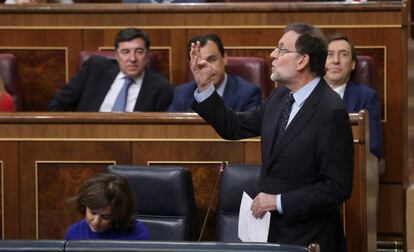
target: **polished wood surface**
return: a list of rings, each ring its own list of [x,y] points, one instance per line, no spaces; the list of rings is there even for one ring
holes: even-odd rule
[[[17,55],[20,60],[23,84],[24,111],[45,111],[50,98],[76,71],[79,52],[83,50],[106,50],[113,47],[113,38],[120,28],[134,26],[144,29],[151,36],[152,50],[163,56],[158,58],[162,63],[163,75],[176,85],[184,82],[186,69],[188,65],[185,46],[188,39],[195,34],[213,32],[221,37],[229,55],[264,57],[270,67],[271,60],[268,56],[275,46],[286,24],[298,21],[311,23],[321,28],[326,34],[338,31],[344,33],[356,45],[358,53],[372,55],[379,70],[377,74],[378,84],[374,87],[380,96],[385,157],[385,172],[380,175],[380,188],[384,194],[380,196],[378,235],[380,239],[403,237],[405,232],[404,214],[396,215],[393,209],[383,206],[383,203],[404,211],[404,203],[394,186],[399,186],[404,194],[406,186],[407,174],[414,174],[412,166],[407,163],[407,118],[407,46],[408,28],[411,23],[408,19],[407,9],[409,2],[405,0],[358,3],[332,2],[311,2],[257,3],[253,4],[241,3],[174,4],[170,5],[120,4],[83,4],[61,5],[3,5],[0,9],[0,52],[11,52]],[[64,137],[62,133],[52,127],[46,126],[48,130],[52,130],[54,135]],[[66,125],[61,124],[63,132],[70,132]],[[248,154],[247,160],[255,160],[254,155]],[[102,135],[106,128],[97,130]],[[124,125],[125,130],[132,130],[128,126]],[[23,128],[20,134],[27,134]],[[118,137],[124,133],[116,133]],[[243,148],[251,150],[251,146]]]
[[[109,164],[172,165],[187,166],[192,172],[197,209],[199,229],[201,225],[216,181],[220,162],[260,164],[260,138],[255,138],[238,141],[229,141],[221,139],[212,128],[194,113],[12,113],[0,114],[0,157],[3,173],[7,180],[2,179],[4,201],[2,218],[4,238],[39,239],[61,239],[68,225],[82,217],[68,202],[78,186],[97,172],[104,172]],[[366,139],[368,132],[366,113],[351,114],[355,147],[355,165],[354,188],[351,198],[342,206],[343,218],[345,230],[351,251],[369,251],[376,246],[376,201],[378,185],[378,168],[373,156],[369,154]],[[216,196],[203,240],[214,240],[215,215],[217,200]]]

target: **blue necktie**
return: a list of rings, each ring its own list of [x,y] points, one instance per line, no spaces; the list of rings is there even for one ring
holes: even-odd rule
[[[115,112],[121,112],[125,111],[127,102],[128,92],[130,85],[135,82],[134,81],[133,79],[126,77],[125,80],[124,84],[119,92],[119,93],[112,108],[112,111]]]
[[[277,142],[281,137],[284,134],[289,118],[292,108],[292,106],[295,101],[292,93],[290,93],[288,97],[287,97],[278,122],[277,131],[275,142]]]

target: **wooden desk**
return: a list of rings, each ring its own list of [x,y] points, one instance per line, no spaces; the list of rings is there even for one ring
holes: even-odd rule
[[[0,164],[2,171],[2,225],[4,238],[38,239],[61,239],[68,225],[83,216],[76,215],[66,201],[74,192],[81,182],[98,172],[103,172],[109,164],[144,164],[180,165],[190,168],[192,172],[200,227],[218,174],[220,161],[260,164],[260,140],[256,138],[239,141],[227,141],[220,138],[211,127],[195,114],[186,113],[39,113],[34,115],[29,113],[0,114]],[[360,114],[351,114],[355,147],[355,166],[354,189],[351,197],[343,207],[345,232],[348,238],[350,251],[372,251],[376,246],[376,200],[378,185],[378,177],[377,168],[372,155],[368,154],[367,139],[368,130],[366,116],[362,111]],[[210,218],[205,239],[210,240],[214,238],[215,206],[213,206],[213,214]]]

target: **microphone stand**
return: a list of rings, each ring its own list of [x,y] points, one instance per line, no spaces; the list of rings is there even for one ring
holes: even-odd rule
[[[203,222],[202,229],[201,229],[198,241],[202,241],[201,240],[204,230],[208,217],[210,211],[214,196],[216,192],[221,176],[226,168],[227,162],[223,161],[220,164],[220,168],[218,176],[216,182],[215,186],[212,193],[206,214]]]

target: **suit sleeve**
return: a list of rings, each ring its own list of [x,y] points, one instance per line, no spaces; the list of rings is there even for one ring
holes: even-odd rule
[[[173,96],[174,89],[172,85],[168,82],[163,82],[163,83],[159,88],[157,97],[153,98],[156,100],[154,111],[161,112],[166,111],[168,110],[172,100]]]
[[[235,112],[225,106],[221,97],[215,91],[211,96],[202,102],[199,103],[195,101],[192,106],[193,110],[195,111],[208,122],[212,125],[217,132],[223,139],[236,140],[260,135],[261,129],[261,124],[263,115],[264,105],[257,106],[245,112]]]
[[[178,112],[178,109],[176,107],[177,101],[178,103],[177,97],[178,99],[177,94],[177,90],[175,87],[173,94],[170,105],[169,106],[167,111],[170,112]]]
[[[253,107],[258,105],[261,104],[261,91],[259,88],[255,87],[249,94],[246,100],[246,102],[243,106],[242,111],[246,111]]]
[[[379,101],[376,92],[372,92],[367,102],[366,107],[368,111],[369,115],[370,140],[370,152],[379,158],[382,156],[382,142],[381,123],[381,119]]]
[[[311,185],[296,189],[282,194],[281,197],[284,215],[289,218],[305,218],[308,216],[317,215],[324,211],[329,211],[336,207],[347,199],[351,195],[353,182],[353,170],[354,160],[353,139],[349,117],[348,113],[342,109],[332,109],[327,115],[318,132],[316,147],[317,158],[320,168],[318,182]]]
[[[170,82],[158,73],[150,69],[147,69],[143,82],[140,93],[139,92],[137,103],[134,110],[137,111],[154,112],[158,112],[167,111],[171,103],[173,95],[174,89]]]
[[[58,91],[54,95],[49,103],[48,108],[49,111],[74,111],[76,110],[84,90],[88,77],[91,65],[92,57],[84,63],[81,69],[77,72],[75,76],[71,78],[69,82],[63,87]]]

